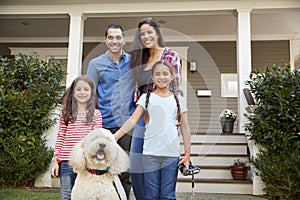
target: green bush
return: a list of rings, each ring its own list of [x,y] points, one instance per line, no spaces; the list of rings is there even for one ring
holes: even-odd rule
[[[18,58],[14,60],[10,60],[0,56],[0,150],[0,185],[24,186],[32,183],[35,177],[47,169],[51,160],[52,154],[52,150],[46,147],[46,140],[42,136],[44,131],[52,126],[57,120],[50,118],[50,113],[57,105],[61,99],[63,89],[60,85],[65,73],[61,70],[61,64],[51,64],[40,60],[37,54],[29,55],[19,54]]]
[[[246,82],[257,101],[257,106],[254,111],[254,115],[248,115],[250,123],[246,124],[246,129],[250,134],[250,138],[263,147],[260,153],[252,163],[260,170],[259,174],[266,185],[265,189],[268,195],[278,199],[295,199],[300,196],[300,166],[299,162],[300,158],[300,107],[300,70],[295,70],[291,71],[289,66],[279,66],[273,65],[271,68],[267,67],[261,74],[258,70],[250,74],[250,80]]]
[[[293,152],[283,154],[275,155],[273,153],[265,152],[261,152],[254,161],[255,167],[261,171],[257,173],[262,179],[266,186],[266,193],[273,197],[272,199],[290,200],[294,200],[299,199],[300,194],[299,185],[300,180],[300,176],[299,165],[300,167],[299,151],[291,151]]]

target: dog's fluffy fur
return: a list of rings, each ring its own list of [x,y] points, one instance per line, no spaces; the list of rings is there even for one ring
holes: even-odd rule
[[[124,189],[118,176],[119,173],[127,171],[129,167],[129,158],[127,154],[117,143],[112,133],[108,130],[102,128],[100,129],[96,129],[92,131],[80,142],[75,146],[71,155],[71,158],[69,162],[75,172],[77,172],[77,177],[72,192],[72,200],[112,200],[127,199]],[[108,172],[101,175],[92,174],[86,169],[108,170]]]

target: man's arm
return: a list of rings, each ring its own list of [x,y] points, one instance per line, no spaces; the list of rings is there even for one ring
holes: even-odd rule
[[[93,80],[95,87],[96,89],[99,81],[99,79],[97,69],[97,67],[94,60],[91,60],[89,63],[87,72],[87,76],[88,76]]]

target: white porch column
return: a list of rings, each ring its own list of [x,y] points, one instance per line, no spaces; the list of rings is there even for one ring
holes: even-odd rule
[[[243,116],[246,111],[245,109],[248,105],[246,99],[244,95],[243,90],[246,86],[245,81],[249,79],[249,76],[251,72],[251,23],[251,9],[237,9],[238,16],[238,20],[237,57],[237,63],[238,85],[238,117],[239,115],[238,131],[241,133],[245,133],[244,126],[247,121],[247,118]],[[264,194],[263,188],[265,187],[264,183],[262,182],[261,178],[254,173],[257,169],[251,164],[251,177],[253,181],[253,192],[252,190],[253,195],[260,195]],[[250,151],[251,156],[257,157],[255,156],[259,151],[257,147],[252,140],[247,139],[248,144]]]
[[[83,38],[84,22],[86,20],[86,16],[82,13],[69,13],[70,17],[69,41],[68,52],[67,76],[66,83],[66,87],[68,88],[71,84],[74,79],[78,76],[81,75],[82,61]]]
[[[238,18],[237,19],[238,26],[237,37],[237,64],[238,86],[238,119],[239,117],[238,124],[238,133],[245,133],[244,126],[247,119],[244,117],[245,109],[248,105],[245,96],[244,98],[243,89],[247,86],[243,83],[248,80],[251,72],[251,32],[250,28],[251,24],[250,17],[251,9],[237,9]]]
[[[291,70],[296,69],[300,69],[300,34],[297,34],[299,35],[295,35],[297,36],[291,40],[290,41],[290,60]]]

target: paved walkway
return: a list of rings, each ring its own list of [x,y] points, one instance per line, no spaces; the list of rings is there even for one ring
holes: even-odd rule
[[[258,196],[248,195],[230,194],[215,194],[201,193],[197,193],[193,195],[190,193],[178,193],[177,196],[177,200],[266,200],[267,198],[262,197]],[[130,200],[135,200],[135,198],[132,193]]]
[[[193,195],[190,193],[180,193],[178,194],[177,195],[177,200],[265,200],[268,198],[264,198],[259,196],[247,195],[229,194],[216,194],[198,193]]]
[[[192,193],[177,193],[177,200],[264,200],[269,199],[259,196],[248,195],[230,194],[219,194],[213,193],[215,194],[207,193],[195,193],[193,196]],[[36,188],[32,190],[37,190],[47,192],[52,192],[59,193],[59,189],[55,188]],[[133,191],[131,191],[130,200],[135,200],[135,198],[133,194]]]

